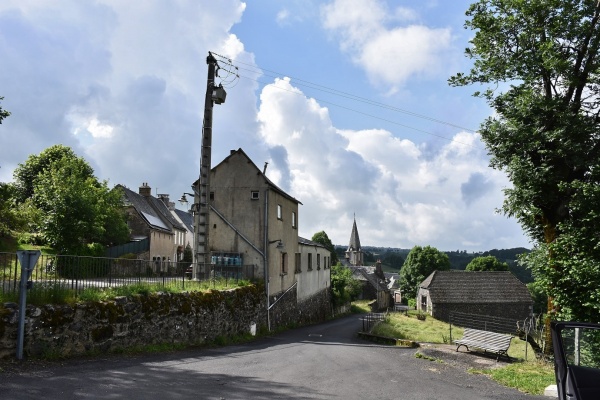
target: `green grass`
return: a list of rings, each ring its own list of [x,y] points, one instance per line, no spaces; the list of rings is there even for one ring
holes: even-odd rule
[[[533,350],[529,344],[515,336],[512,340],[507,354],[515,361],[505,367],[485,370],[469,370],[473,373],[486,375],[503,385],[514,388],[526,393],[541,395],[547,386],[555,384],[554,367],[552,363],[545,362],[536,360]],[[418,312],[410,310],[407,317],[404,313],[391,313],[386,320],[375,327],[372,333],[378,335],[421,342],[443,344],[450,344],[450,327],[448,323],[437,320],[428,315],[424,321],[417,319]],[[463,328],[452,326],[452,341],[462,337]]]
[[[548,362],[540,361],[531,361],[527,362],[519,362],[510,364],[506,367],[486,370],[471,370],[470,372],[475,373],[484,374],[496,381],[505,386],[514,388],[520,391],[531,394],[542,395],[546,387],[556,383],[553,364]]]
[[[435,319],[429,316],[423,321],[417,319],[418,312],[414,311],[409,311],[407,316],[403,313],[391,313],[388,317],[385,322],[376,326],[372,333],[378,335],[411,340],[418,342],[437,343],[450,343],[450,335],[449,324]],[[452,330],[453,339],[461,337],[463,333],[462,328],[453,327]]]
[[[357,300],[352,302],[351,307],[351,311],[354,313],[366,313],[370,312],[370,308],[368,304],[372,302],[372,300]]]
[[[83,290],[77,297],[74,291],[67,287],[56,284],[44,286],[34,283],[33,288],[27,291],[27,304],[40,306],[48,304],[74,304],[78,302],[97,301],[107,301],[122,296],[145,295],[158,292],[171,293],[196,292],[207,292],[211,290],[226,290],[249,285],[250,281],[242,280],[237,282],[230,280],[226,281],[217,279],[208,281],[185,281],[184,285],[182,281],[172,282],[165,285],[153,284],[137,284],[121,286],[109,288],[88,288]],[[0,302],[18,302],[18,292],[11,292],[9,293],[0,293]]]

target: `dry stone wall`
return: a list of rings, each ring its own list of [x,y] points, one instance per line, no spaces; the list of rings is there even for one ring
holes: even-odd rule
[[[66,357],[95,352],[105,352],[156,344],[172,344],[199,345],[221,337],[230,337],[249,333],[253,324],[258,330],[266,328],[266,303],[263,289],[255,286],[249,286],[227,291],[198,292],[177,294],[161,293],[116,298],[112,301],[79,303],[74,305],[27,306],[23,354],[33,356],[58,355]],[[16,353],[18,318],[18,304],[5,302],[0,308],[0,358],[14,357]]]

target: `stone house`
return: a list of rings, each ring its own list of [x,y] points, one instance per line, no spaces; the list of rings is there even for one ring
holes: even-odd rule
[[[183,257],[183,251],[186,241],[186,229],[178,220],[174,218],[170,210],[172,206],[167,195],[161,195],[157,198],[151,195],[151,188],[147,183],[143,183],[137,193],[122,185],[116,185],[123,192],[125,209],[128,215],[127,223],[130,230],[130,236],[133,241],[148,239],[149,243],[148,250],[138,255],[139,259],[154,261],[153,268],[154,272],[164,272],[170,267],[170,263],[178,261]]]
[[[440,320],[449,322],[451,312],[456,312],[515,320],[522,320],[530,316],[532,311],[533,301],[528,288],[509,271],[481,271],[477,272],[453,270],[447,271],[434,271],[420,284],[417,294],[417,310],[425,312]]]
[[[394,283],[388,279],[382,269],[380,260],[379,262],[378,260],[375,266],[348,266],[352,270],[352,274],[354,278],[361,282],[362,291],[359,296],[360,299],[377,300],[373,307],[375,311],[387,309],[393,305],[393,300],[391,288]]]
[[[293,322],[295,317],[307,320],[329,308],[330,266],[330,253],[320,245],[299,237],[299,206],[301,202],[288,194],[276,185],[265,175],[266,169],[261,171],[242,149],[232,150],[228,156],[211,170],[210,182],[209,249],[212,261],[223,257],[234,257],[246,266],[254,266],[254,278],[264,280],[269,299],[270,316],[275,324]],[[278,313],[278,308],[294,309],[298,312]],[[303,304],[310,304],[309,309],[304,308]]]

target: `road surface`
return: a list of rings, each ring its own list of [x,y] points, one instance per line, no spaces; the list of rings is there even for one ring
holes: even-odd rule
[[[530,396],[501,386],[481,375],[474,375],[450,364],[416,358],[414,349],[378,345],[359,339],[355,333],[361,329],[360,315],[354,315],[316,325],[292,330],[259,339],[250,343],[211,349],[194,349],[163,354],[108,356],[91,359],[44,363],[0,372],[0,400],[25,399],[213,399],[222,400],[245,399],[399,399],[423,400],[444,399],[468,400],[505,399],[517,400],[548,399],[542,396]]]

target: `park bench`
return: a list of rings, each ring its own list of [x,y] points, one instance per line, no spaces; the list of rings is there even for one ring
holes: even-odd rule
[[[507,352],[513,336],[488,331],[466,328],[462,338],[453,342],[458,345],[456,351],[462,346],[465,346],[469,351],[469,346],[497,354],[497,361],[500,355],[504,355],[510,360]]]

